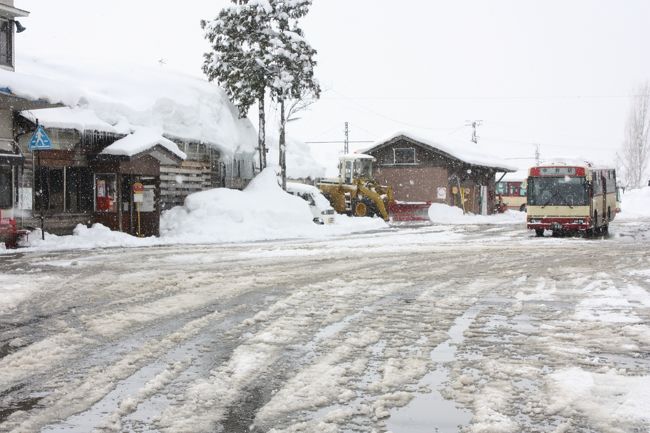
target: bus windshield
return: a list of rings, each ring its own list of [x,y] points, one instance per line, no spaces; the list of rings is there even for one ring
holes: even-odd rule
[[[589,205],[589,193],[585,177],[567,177],[533,177],[529,178],[528,187],[528,204],[532,206],[584,206]]]

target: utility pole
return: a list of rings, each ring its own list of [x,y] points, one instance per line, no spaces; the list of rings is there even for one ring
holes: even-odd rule
[[[535,152],[535,156],[536,166],[539,166],[540,164],[540,160],[541,156],[540,151],[540,146],[539,144],[535,144],[536,149]]]
[[[474,129],[473,130],[471,141],[475,143],[476,144],[478,144],[478,137],[479,139],[477,132],[478,127],[482,125],[483,121],[481,120],[477,120],[471,121],[467,120],[465,126],[470,126]]]
[[[345,124],[345,133],[344,150],[344,154],[346,154],[346,156],[349,152],[349,122],[346,121]]]

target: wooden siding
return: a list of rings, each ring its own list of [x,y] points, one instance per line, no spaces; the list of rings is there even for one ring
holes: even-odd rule
[[[222,186],[218,178],[208,164],[198,161],[184,161],[181,166],[161,166],[161,173],[160,177],[161,187],[161,206],[163,210],[170,209],[175,206],[181,206],[188,195],[216,187]]]

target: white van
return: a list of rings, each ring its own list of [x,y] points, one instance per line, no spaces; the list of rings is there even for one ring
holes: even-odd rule
[[[335,211],[332,207],[329,202],[321,193],[319,189],[313,186],[300,183],[290,182],[286,182],[287,192],[293,195],[303,198],[309,204],[313,217],[313,221],[318,224],[333,224],[335,221]]]

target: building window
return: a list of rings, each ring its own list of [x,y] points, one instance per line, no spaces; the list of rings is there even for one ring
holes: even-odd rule
[[[394,148],[394,165],[412,165],[416,164],[416,157],[415,148]]]
[[[12,198],[13,192],[12,183],[12,174],[11,167],[4,167],[0,167],[0,209],[7,209],[13,207]]]
[[[113,213],[117,212],[117,189],[116,174],[95,174],[95,212],[108,212]]]
[[[8,20],[0,19],[0,65],[8,66],[13,67],[13,31],[12,22]]]
[[[70,167],[66,169],[66,206],[65,211],[73,213],[83,213],[92,211],[93,207],[93,177],[92,172],[89,168],[77,167]]]
[[[42,167],[36,170],[35,183],[36,190],[35,201],[36,209],[57,212],[62,212],[64,209],[64,173],[63,169],[57,169],[46,167]]]

